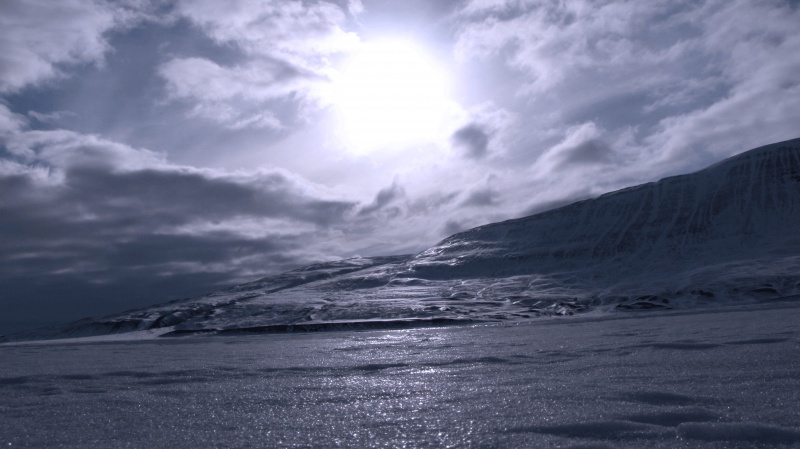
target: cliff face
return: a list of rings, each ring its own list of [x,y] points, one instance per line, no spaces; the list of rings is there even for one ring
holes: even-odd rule
[[[501,275],[541,273],[611,264],[627,267],[638,265],[670,267],[735,259],[797,253],[800,249],[800,138],[755,149],[731,158],[695,173],[667,178],[660,181],[629,188],[532,216],[478,227],[452,236],[415,257],[408,265],[418,277],[444,278],[482,274]]]

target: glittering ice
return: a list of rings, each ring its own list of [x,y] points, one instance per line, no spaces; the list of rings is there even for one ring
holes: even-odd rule
[[[123,342],[9,344],[0,347],[0,443],[4,447],[240,447],[551,447],[574,448],[708,447],[713,448],[800,447],[800,304],[787,303],[708,310],[649,313],[645,315],[560,318],[521,323],[379,331],[196,337]]]

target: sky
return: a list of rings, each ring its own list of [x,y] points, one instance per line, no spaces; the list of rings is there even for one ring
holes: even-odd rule
[[[348,257],[416,253],[453,233],[486,223],[529,215],[624,187],[696,170],[751,148],[800,136],[800,3],[796,0],[657,0],[642,2],[616,0],[406,0],[402,1],[190,0],[5,0],[0,3],[0,303],[0,333],[115,312],[209,292],[309,264]]]

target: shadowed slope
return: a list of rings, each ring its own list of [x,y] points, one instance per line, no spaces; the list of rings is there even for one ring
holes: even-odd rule
[[[415,257],[409,264],[414,275],[429,278],[544,273],[561,270],[584,269],[590,266],[616,264],[615,269],[629,267],[636,270],[644,266],[666,268],[736,259],[800,254],[800,187],[800,138],[749,151],[692,174],[670,177],[659,181],[625,189],[528,217],[482,226],[452,236]]]

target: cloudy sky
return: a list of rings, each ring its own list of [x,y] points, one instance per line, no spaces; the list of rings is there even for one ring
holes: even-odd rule
[[[522,216],[623,187],[697,169],[753,147],[800,136],[800,9],[797,0],[442,0],[319,0],[152,0],[5,0],[0,3],[0,303],[0,332],[108,313],[194,295],[315,262],[353,256],[414,253],[457,231],[489,222]]]

